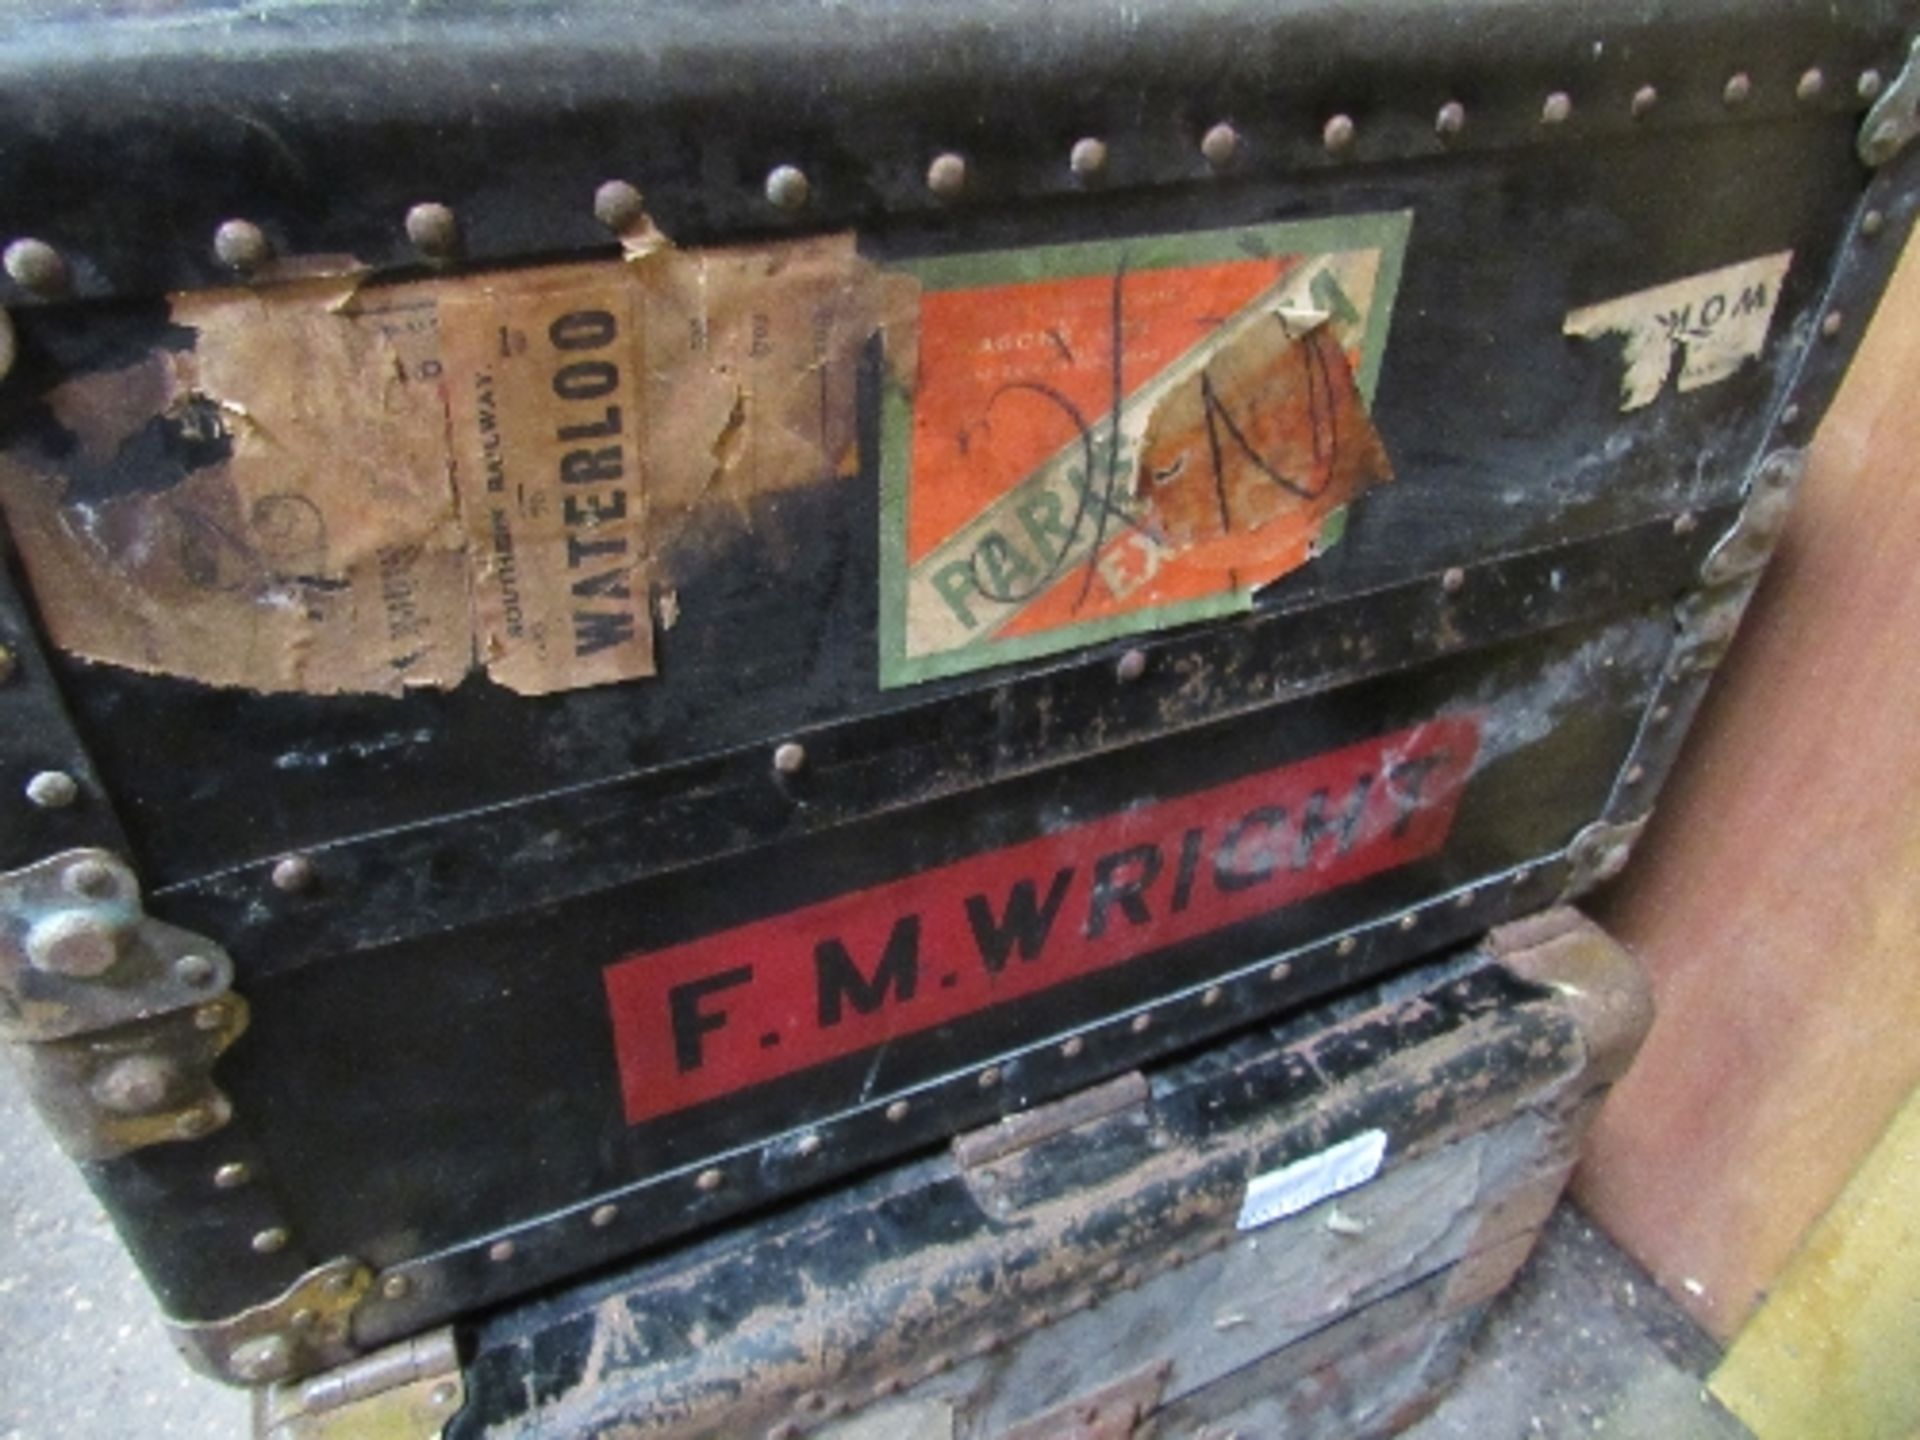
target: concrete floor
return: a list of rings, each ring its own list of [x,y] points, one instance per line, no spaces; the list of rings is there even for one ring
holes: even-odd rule
[[[157,1324],[150,1302],[98,1206],[25,1105],[11,1076],[0,1072],[0,1440],[241,1440],[251,1432],[247,1396],[196,1377],[176,1358]],[[1570,1208],[1562,1207],[1535,1259],[1496,1309],[1456,1390],[1407,1436],[1417,1440],[1748,1440],[1747,1431],[1702,1393],[1699,1378],[1715,1359],[1713,1347],[1624,1256]]]

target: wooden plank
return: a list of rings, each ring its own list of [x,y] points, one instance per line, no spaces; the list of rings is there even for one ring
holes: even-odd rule
[[[1920,1366],[1914,1363],[1915,1337],[1920,1331],[1920,1135],[1920,1092],[1916,1092],[1791,1262],[1710,1381],[1710,1389],[1762,1440],[1877,1440],[1920,1432]]]
[[[1577,1186],[1581,1201],[1718,1337],[1729,1338],[1920,1078],[1920,969],[1912,961],[1920,942],[1920,723],[1920,666],[1913,662],[1920,606],[1920,259],[1911,245],[1815,448],[1803,498],[1642,848],[1597,915],[1646,962],[1661,1012],[1635,1069],[1620,1083],[1596,1127]]]

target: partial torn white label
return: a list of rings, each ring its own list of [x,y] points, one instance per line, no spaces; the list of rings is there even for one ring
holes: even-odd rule
[[[1323,1200],[1363,1185],[1378,1173],[1386,1153],[1388,1138],[1382,1129],[1367,1130],[1313,1155],[1250,1180],[1236,1227],[1241,1231],[1256,1229],[1305,1210]]]
[[[1624,366],[1621,411],[1631,411],[1651,403],[1666,386],[1679,356],[1678,390],[1685,393],[1724,380],[1763,349],[1792,252],[1782,251],[1572,311],[1565,319],[1562,333],[1578,338],[1622,337]]]

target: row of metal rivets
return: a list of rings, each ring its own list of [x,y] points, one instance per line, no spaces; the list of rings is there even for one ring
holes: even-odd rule
[[[42,239],[27,237],[10,242],[4,253],[5,272],[26,291],[46,298],[64,294],[70,286],[69,268],[58,250]],[[425,259],[441,263],[455,258],[461,250],[460,225],[451,207],[431,200],[411,206],[402,222],[409,242]],[[241,275],[258,270],[273,258],[273,246],[263,230],[252,221],[234,217],[215,229],[211,247],[218,262]],[[609,180],[595,191],[593,211],[602,224],[619,234],[638,223],[644,213],[641,192],[625,180]],[[801,210],[811,202],[812,183],[801,167],[788,163],[775,166],[764,179],[763,192],[770,205],[785,211]],[[958,200],[969,184],[969,164],[964,154],[951,150],[934,156],[925,173],[926,188],[940,200]],[[1243,147],[1244,137],[1232,123],[1222,120],[1209,128],[1198,143],[1201,156],[1214,171],[1226,170]],[[1069,147],[1068,172],[1081,181],[1093,181],[1105,171],[1110,153],[1106,139],[1086,135]],[[1337,113],[1325,121],[1320,139],[1329,155],[1345,156],[1358,138],[1358,124],[1350,114]],[[1459,100],[1449,100],[1436,111],[1433,130],[1444,142],[1459,136],[1467,125],[1467,111]],[[1543,126],[1555,127],[1569,121],[1575,105],[1568,91],[1554,91],[1545,98],[1538,118]],[[1750,75],[1740,71],[1726,80],[1721,97],[1729,107],[1746,105],[1755,91]],[[1810,103],[1825,94],[1826,80],[1820,68],[1808,68],[1799,78],[1794,91],[1799,100]],[[1648,83],[1635,90],[1628,108],[1633,119],[1643,118],[1659,103],[1658,89]],[[1861,100],[1872,101],[1884,85],[1879,72],[1870,68],[1859,75],[1854,88]]]
[[[1068,1060],[1083,1055],[1088,1037],[1103,1033],[1140,1035],[1152,1028],[1163,1010],[1189,1000],[1206,1010],[1215,1008],[1225,999],[1228,987],[1287,982],[1294,976],[1294,961],[1279,961],[1261,970],[1253,969],[1152,1009],[1117,1017],[1057,1043],[1057,1053]],[[1405,934],[1418,928],[1424,914],[1450,904],[1454,909],[1467,910],[1485,894],[1482,886],[1470,886],[1451,896],[1438,899],[1367,927],[1375,931],[1396,930]],[[727,1186],[728,1169],[715,1165],[696,1171],[690,1182],[696,1191],[711,1196]],[[986,1065],[971,1074],[971,1083],[980,1090],[1000,1088],[1006,1076],[1005,1062]],[[390,1272],[380,1283],[381,1294],[390,1300],[401,1300],[411,1293],[412,1283],[404,1273]],[[502,1238],[489,1243],[484,1252],[493,1264],[507,1264],[521,1253],[514,1238]],[[809,1160],[823,1153],[825,1143],[818,1131],[808,1131],[790,1144],[794,1154]],[[620,1205],[605,1202],[587,1212],[586,1221],[594,1229],[605,1230],[619,1220]],[[1360,943],[1357,933],[1349,933],[1319,947],[1343,958],[1354,955]],[[901,1124],[913,1111],[913,1103],[904,1098],[891,1101],[881,1113],[887,1122]],[[760,1148],[762,1161],[783,1159],[789,1141],[781,1140]],[[1515,889],[1533,878],[1533,866],[1522,866],[1506,877]],[[1028,1058],[1044,1053],[1044,1047],[1037,1047],[1012,1059]],[[922,1093],[923,1100],[939,1091],[937,1085]],[[524,1233],[532,1234],[548,1228],[544,1224]],[[946,1084],[967,1084],[965,1076]]]
[[[313,861],[304,854],[290,854],[276,859],[269,871],[269,880],[274,888],[290,895],[312,890],[317,877]],[[787,777],[799,776],[809,765],[809,753],[801,742],[791,740],[779,743],[772,752],[772,766],[777,775]],[[1129,684],[1144,677],[1150,658],[1145,650],[1135,647],[1124,652],[1115,663],[1114,674],[1118,681]],[[1465,586],[1468,574],[1464,568],[1456,566],[1444,570],[1439,579],[1440,588],[1449,595],[1458,594]],[[41,804],[55,803],[47,800],[35,800]]]

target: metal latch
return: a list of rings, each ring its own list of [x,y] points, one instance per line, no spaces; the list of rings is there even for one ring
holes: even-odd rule
[[[138,882],[126,864],[105,850],[69,851],[0,876],[0,1036],[18,1062],[30,1095],[64,1150],[77,1160],[102,1160],[152,1144],[200,1137],[227,1123],[232,1108],[210,1079],[214,1061],[247,1027],[247,1006],[231,992],[233,965],[225,950],[204,938],[153,919],[142,908]]]
[[[466,1401],[453,1330],[445,1329],[392,1346],[301,1382],[274,1385],[260,1393],[255,1412],[255,1432],[260,1440],[438,1440],[446,1425]]]

